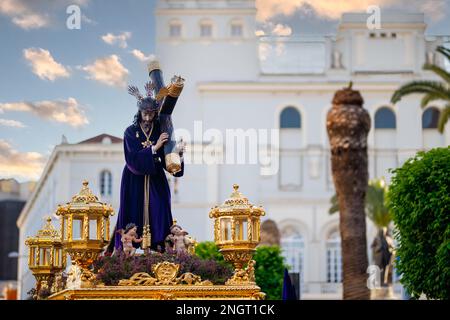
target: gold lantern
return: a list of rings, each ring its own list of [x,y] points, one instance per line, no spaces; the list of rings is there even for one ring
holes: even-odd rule
[[[257,207],[250,203],[251,202],[238,191],[239,185],[233,185],[234,191],[229,198],[222,205],[212,208],[209,214],[209,218],[214,218],[214,240],[223,255],[225,260],[233,263],[235,270],[234,279],[238,275],[243,273],[244,266],[248,264],[250,268],[253,268],[254,262],[250,263],[256,248],[260,240],[260,217],[265,215],[265,210],[261,207]]]
[[[54,227],[51,222],[51,218],[47,218],[46,223],[42,229],[38,231],[36,237],[28,237],[25,242],[29,249],[28,265],[36,280],[36,293],[38,297],[41,290],[50,290],[50,284],[54,279],[55,274],[61,272],[66,266],[66,255],[63,248],[60,234]]]
[[[92,286],[95,277],[90,270],[90,266],[98,257],[103,250],[104,246],[108,244],[110,237],[109,233],[110,225],[109,219],[114,213],[112,206],[105,203],[100,202],[88,187],[88,181],[83,181],[83,186],[80,192],[76,195],[72,197],[72,201],[64,205],[59,205],[56,214],[61,216],[61,226],[62,242],[66,251],[77,265],[82,268],[81,287],[88,287]]]

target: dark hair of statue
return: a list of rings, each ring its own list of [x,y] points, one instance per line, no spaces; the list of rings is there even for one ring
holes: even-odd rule
[[[124,234],[125,234],[129,231],[135,227],[136,227],[136,224],[132,223],[128,223],[130,224],[127,224],[125,230],[124,229]]]

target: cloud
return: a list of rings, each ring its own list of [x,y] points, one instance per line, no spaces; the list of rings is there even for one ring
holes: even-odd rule
[[[122,65],[118,56],[116,55],[113,55],[98,59],[92,64],[79,68],[85,71],[89,74],[88,78],[110,86],[122,87],[126,87],[126,82],[129,71]]]
[[[26,30],[32,29],[36,29],[44,27],[48,25],[49,21],[48,16],[44,15],[34,12],[27,2],[22,0],[0,0],[0,13],[7,16],[11,17],[12,22],[18,26]]]
[[[89,123],[83,109],[79,104],[76,99],[70,97],[66,100],[43,101],[37,102],[26,102],[4,103],[0,103],[0,114],[6,111],[27,112],[34,114],[43,119],[55,122],[67,124],[73,127],[80,127]]]
[[[32,29],[38,29],[46,26],[49,24],[49,20],[47,16],[38,13],[33,11],[33,8],[28,5],[30,4],[23,0],[0,0],[0,13],[9,17],[10,17],[12,22],[23,29],[27,30]]]
[[[90,0],[41,0],[37,1],[25,0],[0,0],[0,14],[2,14],[9,17],[14,24],[25,30],[36,29],[50,26],[52,17],[56,13],[60,14],[62,9],[66,8],[69,5],[75,4],[82,6],[87,6]]]
[[[107,33],[107,34],[102,36],[101,39],[106,43],[112,45],[117,44],[122,48],[127,48],[128,44],[127,45],[127,41],[131,36],[131,32],[122,32],[121,34],[115,35],[111,33]]]
[[[446,15],[442,15],[443,10],[446,6],[446,0],[285,0],[281,1],[277,0],[256,0],[257,14],[258,21],[262,22],[267,21],[277,15],[291,16],[295,11],[312,8],[319,17],[330,19],[339,19],[344,12],[365,12],[370,5],[379,5],[382,9],[393,8],[397,8],[402,9],[406,7],[419,12],[423,10],[427,14],[434,20],[442,19]]]
[[[272,33],[273,35],[282,36],[289,36],[292,34],[292,30],[289,26],[281,24],[278,24],[273,28]]]
[[[14,149],[7,141],[0,139],[0,176],[8,178],[11,177],[19,177],[27,179],[37,180],[42,172],[46,160],[40,153],[34,152],[20,152]]]
[[[32,68],[33,73],[37,75],[40,78],[44,80],[46,79],[52,81],[56,80],[58,78],[66,78],[70,76],[69,70],[61,64],[55,61],[49,51],[41,48],[29,48],[23,50],[24,57],[28,60]]]
[[[424,12],[426,16],[430,17],[432,21],[436,22],[442,20],[446,15],[446,3],[438,0],[439,1],[425,1],[421,4],[420,8],[420,12]]]
[[[135,50],[130,51],[133,55],[135,57],[139,60],[143,62],[147,62],[155,59],[155,55],[151,54],[149,56],[145,56],[145,54],[141,51],[137,49],[133,49]]]
[[[261,29],[256,31],[255,34],[257,36],[264,36],[268,35],[268,36],[272,35],[277,36],[288,36],[292,35],[292,28],[289,26],[285,24],[279,23],[276,24],[270,21],[266,22],[265,22],[260,25]]]
[[[4,119],[0,118],[0,126],[4,126],[18,128],[22,128],[26,127],[22,122],[14,120]]]
[[[257,30],[256,29],[255,34],[257,37],[261,36],[265,36],[265,32],[262,30]]]
[[[32,14],[28,15],[15,17],[12,20],[13,23],[26,30],[32,29],[36,29],[41,28],[47,26],[48,22],[47,18],[37,14]]]

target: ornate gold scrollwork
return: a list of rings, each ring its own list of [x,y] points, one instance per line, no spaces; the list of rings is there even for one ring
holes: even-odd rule
[[[118,286],[159,286],[182,285],[213,285],[209,280],[202,281],[201,277],[192,273],[185,273],[178,277],[177,276],[180,268],[179,264],[172,263],[165,261],[152,266],[152,271],[155,277],[153,277],[147,273],[137,273],[133,275],[130,279],[124,279],[119,281]]]

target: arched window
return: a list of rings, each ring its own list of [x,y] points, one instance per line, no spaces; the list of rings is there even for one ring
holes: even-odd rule
[[[338,283],[342,282],[342,269],[341,246],[341,242],[340,235],[337,229],[329,234],[328,238],[326,242],[326,250],[327,282],[330,283]]]
[[[300,283],[304,283],[304,255],[305,247],[304,240],[301,234],[296,230],[292,227],[286,227],[281,232],[282,236],[280,240],[280,243],[282,250],[283,257],[285,258],[286,264],[290,266],[289,272],[297,279],[291,279],[294,281],[300,281],[296,284],[300,285],[300,291],[303,287]]]
[[[287,107],[281,112],[280,119],[280,127],[281,129],[288,128],[296,128],[300,129],[301,127],[301,117],[300,113],[296,108],[292,107]]]
[[[112,194],[112,176],[111,172],[107,170],[103,170],[100,174],[100,192],[101,196],[111,196]]]
[[[422,117],[422,128],[425,129],[436,129],[438,126],[438,121],[440,114],[440,113],[439,109],[435,108],[436,107],[426,108],[425,112],[423,112]]]
[[[375,129],[395,129],[396,127],[396,118],[394,113],[390,108],[386,107],[381,107],[383,108],[378,109],[376,113],[375,114]]]

